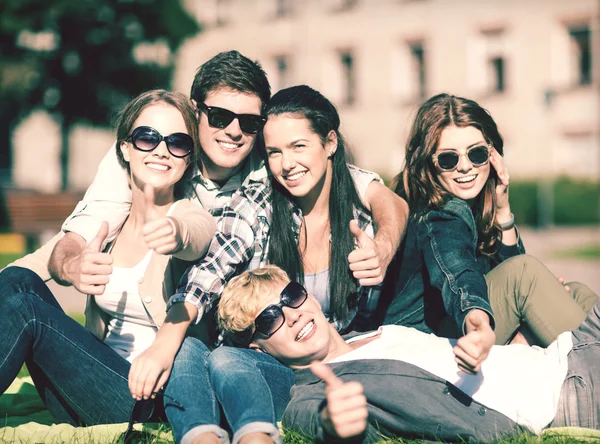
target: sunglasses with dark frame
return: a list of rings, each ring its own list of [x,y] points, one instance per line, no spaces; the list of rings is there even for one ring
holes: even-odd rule
[[[301,307],[308,297],[308,294],[305,288],[299,283],[292,281],[286,285],[280,294],[280,303],[270,305],[260,312],[254,320],[255,330],[252,339],[257,332],[268,338],[277,332],[285,323],[285,316],[282,307],[285,306],[295,309]]]
[[[241,129],[244,133],[251,134],[255,134],[259,132],[267,120],[260,115],[252,114],[237,114],[224,108],[208,106],[204,103],[199,103],[199,108],[207,113],[208,121],[209,125],[219,128],[225,128],[230,125],[233,120],[237,118]]]
[[[183,133],[174,133],[167,136],[161,135],[158,131],[151,127],[147,126],[141,126],[134,129],[132,133],[126,140],[131,142],[138,151],[148,152],[152,151],[164,140],[168,150],[171,155],[178,158],[184,158],[192,153],[194,146],[194,141],[190,135]]]
[[[458,167],[460,156],[466,156],[473,166],[481,166],[486,164],[489,160],[489,147],[484,145],[479,145],[469,148],[465,154],[460,154],[456,151],[450,150],[437,153],[433,155],[434,164],[444,171],[453,171]]]
[[[172,405],[181,410],[185,410],[184,406],[175,399],[164,393],[164,389],[161,388],[158,392],[154,393],[154,398],[144,399],[136,401],[133,406],[126,431],[123,433],[121,443],[126,444],[137,442],[145,442],[139,432],[138,432],[133,429],[134,423],[139,422],[147,422],[152,419],[156,422],[156,418],[152,418],[155,412],[157,399],[164,398],[168,399],[168,404]]]

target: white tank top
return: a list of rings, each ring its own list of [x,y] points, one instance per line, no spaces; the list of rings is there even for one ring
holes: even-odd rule
[[[146,310],[141,299],[138,288],[138,282],[145,272],[152,255],[152,250],[149,250],[142,260],[133,267],[114,267],[108,283],[103,294],[95,297],[96,302],[100,309],[110,316],[105,343],[115,350],[119,355],[131,362],[138,355],[150,346],[154,340],[158,329],[151,317]]]

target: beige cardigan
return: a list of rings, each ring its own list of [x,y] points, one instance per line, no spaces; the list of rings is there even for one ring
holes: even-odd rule
[[[166,316],[166,303],[175,292],[178,283],[188,267],[192,265],[205,254],[216,230],[216,222],[209,212],[203,209],[199,205],[186,200],[181,200],[176,203],[170,216],[177,226],[182,238],[182,247],[172,255],[164,255],[153,252],[144,275],[138,282],[138,289],[144,306],[159,329],[162,325]],[[93,295],[88,295],[85,312],[86,318],[86,328],[99,338],[103,340],[106,334],[107,316],[98,306]],[[190,328],[189,334],[202,340],[211,345],[217,332],[214,316],[204,316],[199,324]]]

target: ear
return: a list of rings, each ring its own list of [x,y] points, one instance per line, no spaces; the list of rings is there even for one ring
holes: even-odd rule
[[[338,146],[338,142],[337,133],[333,130],[331,130],[327,136],[324,148],[328,151],[328,157],[332,157],[336,151]]]
[[[123,155],[123,157],[126,162],[130,162],[130,155],[129,151],[130,147],[129,145],[126,141],[122,141],[120,144],[119,148],[121,151]]]

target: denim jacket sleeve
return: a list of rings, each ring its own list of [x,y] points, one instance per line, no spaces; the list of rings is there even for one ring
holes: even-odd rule
[[[502,243],[501,244],[497,252],[491,259],[491,269],[508,259],[515,256],[526,253],[524,245],[520,236],[519,231],[515,225],[515,228],[517,236],[517,243],[513,245],[506,245]]]
[[[490,314],[492,329],[495,325],[492,311],[488,297],[488,290],[483,271],[476,258],[477,235],[475,222],[471,211],[466,202],[454,198],[441,209],[431,211],[425,215],[418,227],[418,239],[430,280],[430,284],[441,292],[445,310],[465,332],[464,324],[467,313],[472,309],[481,309]]]

